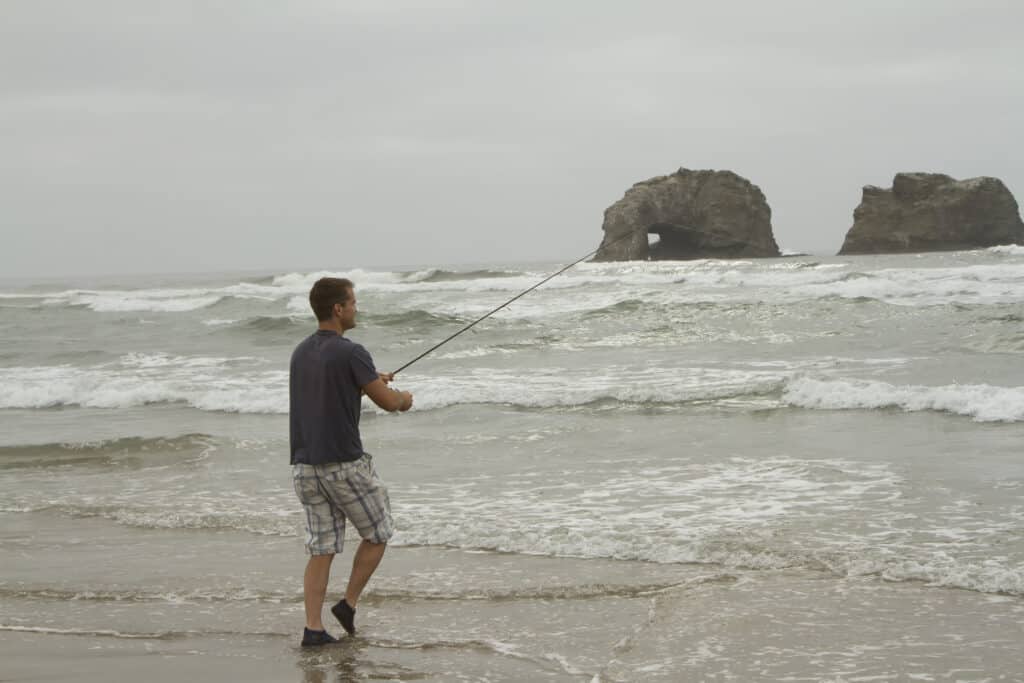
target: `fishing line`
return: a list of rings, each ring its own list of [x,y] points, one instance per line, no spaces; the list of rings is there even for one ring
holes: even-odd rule
[[[535,284],[474,321],[422,353],[396,370],[391,374],[397,374],[479,323],[550,280],[609,246],[635,233],[636,229],[622,235],[592,251]]]

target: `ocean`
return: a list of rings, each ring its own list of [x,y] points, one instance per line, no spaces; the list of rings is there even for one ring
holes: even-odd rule
[[[717,261],[586,263],[569,270],[401,372],[393,385],[415,393],[413,411],[387,415],[366,401],[361,419],[364,444],[389,488],[398,531],[359,608],[359,636],[316,652],[302,651],[302,516],[290,482],[287,380],[289,353],[315,326],[306,295],[322,274],[353,279],[361,312],[348,336],[367,347],[381,370],[393,370],[558,268],[552,263],[98,278],[0,283],[0,680],[170,680],[817,681],[1020,681],[1024,672],[1024,246],[965,252]],[[341,596],[355,538],[335,564],[328,601]]]

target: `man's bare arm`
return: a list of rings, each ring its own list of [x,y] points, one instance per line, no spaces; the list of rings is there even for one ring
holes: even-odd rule
[[[412,407],[413,401],[412,393],[405,391],[399,391],[388,388],[383,379],[379,378],[362,387],[364,392],[379,407],[389,412],[401,411],[403,412],[408,410]]]

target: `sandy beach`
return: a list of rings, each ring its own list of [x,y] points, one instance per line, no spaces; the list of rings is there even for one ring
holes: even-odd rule
[[[807,570],[725,571],[703,567],[537,557],[449,549],[401,548],[392,551],[361,606],[359,636],[313,652],[298,647],[296,624],[301,624],[301,591],[282,582],[302,570],[295,543],[282,539],[258,545],[243,537],[177,532],[155,545],[144,533],[86,519],[72,531],[92,540],[88,544],[23,552],[4,573],[29,587],[40,565],[83,581],[82,570],[97,569],[90,594],[43,587],[4,591],[5,617],[0,642],[5,681],[204,680],[303,681],[395,680],[450,681],[821,680],[1018,680],[1024,661],[1019,645],[1024,608],[1016,597],[990,596],[980,601],[970,592],[936,589],[917,584],[879,584],[875,577],[835,580],[826,573]],[[157,573],[131,580],[97,570],[121,565]],[[206,586],[189,594],[174,593],[174,585]],[[41,601],[50,615],[41,625],[37,616]],[[4,519],[4,542],[10,542],[10,519]]]

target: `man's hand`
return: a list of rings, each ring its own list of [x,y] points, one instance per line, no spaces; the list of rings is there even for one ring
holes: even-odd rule
[[[370,399],[381,408],[389,412],[406,411],[412,407],[413,400],[411,392],[393,390],[386,386],[384,377],[379,377],[362,388]]]
[[[386,385],[393,381],[394,373],[378,372],[378,376]]]
[[[405,391],[398,392],[402,398],[402,406],[398,408],[400,412],[405,412],[412,408],[413,404],[413,396],[411,392]]]

